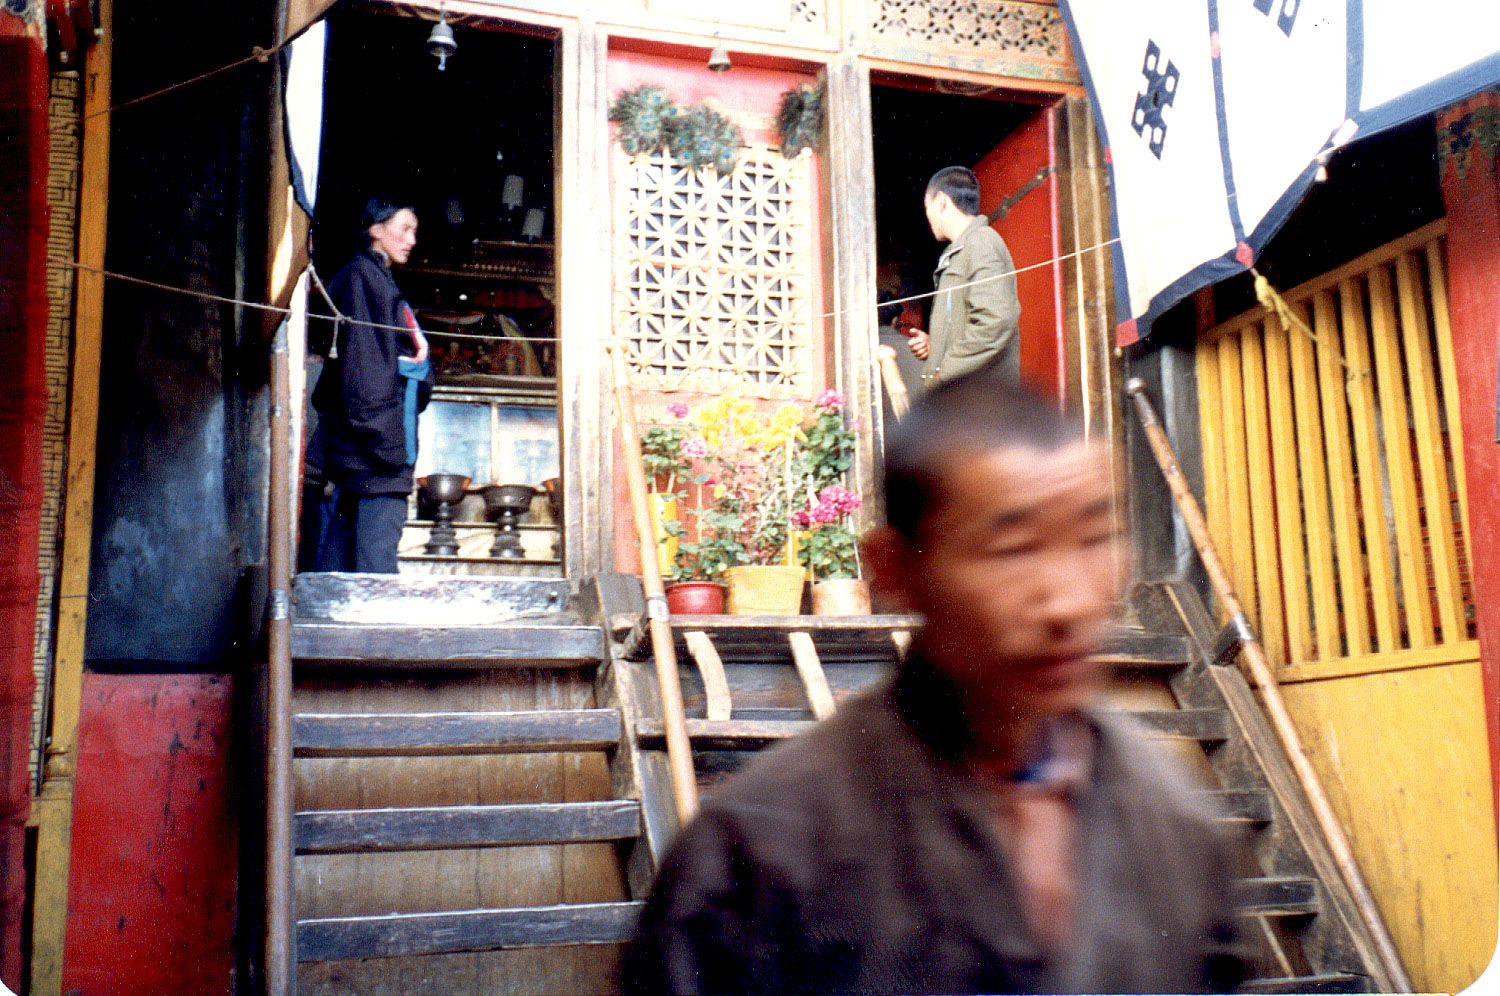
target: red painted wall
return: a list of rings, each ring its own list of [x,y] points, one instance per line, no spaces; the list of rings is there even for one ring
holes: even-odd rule
[[[779,143],[772,122],[783,92],[799,84],[817,82],[814,70],[779,65],[764,57],[751,57],[730,52],[735,66],[721,75],[706,69],[707,51],[671,49],[643,44],[639,47],[611,49],[608,59],[608,89],[611,100],[621,92],[646,84],[662,87],[679,105],[690,105],[709,98],[726,111],[761,116],[768,126],[759,130],[745,126],[746,141]],[[615,568],[622,572],[639,574],[641,568],[627,486],[615,434],[616,458],[613,484]],[[697,404],[701,395],[637,392],[637,409],[643,421],[671,400]],[[811,224],[814,252],[823,252],[821,206],[815,198],[812,208]],[[825,367],[815,363],[808,396],[800,401],[809,403],[827,384]],[[816,313],[824,311],[822,267],[814,269],[811,301]],[[815,328],[812,344],[815,357],[827,350],[821,328]],[[814,152],[813,181],[815,191],[821,186],[821,162]]]
[[[72,863],[63,991],[80,996],[141,996],[230,994],[235,991],[235,942],[239,819],[229,759],[232,681],[221,675],[107,675],[85,674],[74,807]]]
[[[1061,306],[1061,270],[1056,262],[1017,274],[1017,291],[1021,305],[1020,338],[1022,376],[1035,387],[1062,401],[1065,397],[1065,372]],[[989,211],[1036,176],[1039,169],[1055,163],[1054,118],[1050,108],[1042,108],[972,168],[982,187],[981,208]],[[1058,182],[1054,173],[992,226],[1003,236],[1018,270],[1056,257],[1058,244]]]
[[[1451,159],[1440,176],[1449,223],[1447,246],[1450,308],[1460,399],[1473,565],[1472,570],[1495,795],[1500,808],[1500,445],[1497,441],[1497,372],[1500,368],[1500,171],[1500,155],[1482,149],[1479,136],[1469,129],[1473,141],[1466,177],[1460,178]],[[1478,109],[1500,110],[1500,92],[1492,91],[1440,114],[1437,125],[1440,143],[1447,141],[1448,127]]]
[[[21,982],[22,912],[25,898],[25,824],[30,808],[29,756],[33,688],[32,661],[38,588],[38,534],[42,496],[41,440],[46,402],[45,370],[46,286],[47,64],[38,41],[20,33],[20,19],[0,12],[0,135],[9,136],[0,141],[0,337],[5,343],[5,376],[0,391],[0,978],[15,989]]]

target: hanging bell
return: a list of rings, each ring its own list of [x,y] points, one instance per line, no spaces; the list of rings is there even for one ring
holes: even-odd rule
[[[456,51],[457,46],[452,29],[447,23],[444,15],[440,15],[440,21],[434,25],[426,41],[426,50],[439,60],[438,71],[445,71],[447,58]]]
[[[722,43],[717,43],[712,50],[706,67],[716,73],[724,73],[733,67],[728,53]]]

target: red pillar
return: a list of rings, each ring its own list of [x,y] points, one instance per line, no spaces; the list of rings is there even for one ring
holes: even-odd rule
[[[1500,370],[1500,177],[1497,173],[1497,127],[1500,123],[1500,91],[1490,91],[1445,110],[1437,119],[1437,135],[1442,187],[1449,224],[1447,249],[1450,303],[1466,468],[1474,601],[1476,606],[1493,783],[1500,808],[1500,445],[1497,441],[1497,374]]]

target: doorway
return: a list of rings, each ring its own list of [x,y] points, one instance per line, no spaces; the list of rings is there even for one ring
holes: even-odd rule
[[[876,197],[877,287],[882,299],[899,299],[932,292],[935,267],[944,247],[930,231],[923,209],[923,194],[931,175],[950,165],[973,169],[981,186],[980,213],[996,217],[992,224],[1004,238],[1018,270],[1056,258],[1057,193],[1053,174],[1052,107],[1033,96],[991,86],[877,72],[872,77],[871,97]],[[1023,377],[1039,389],[1060,397],[1058,350],[1060,288],[1055,266],[1043,266],[1017,274],[1017,289],[1021,304],[1021,363]],[[911,329],[930,329],[930,297],[903,305],[898,317],[882,310],[880,341],[894,347],[911,395],[921,362],[911,357],[905,336]]]
[[[359,247],[357,219],[368,196],[412,205],[419,219],[417,247],[395,276],[429,340],[436,383],[431,404],[419,420],[417,475],[450,474],[469,479],[460,501],[439,506],[420,485],[410,498],[399,558],[401,573],[562,576],[555,251],[557,42],[552,33],[463,15],[447,15],[457,46],[442,68],[426,43],[435,21],[429,17],[357,7],[330,15],[323,134],[312,251],[317,269],[328,281]],[[528,507],[516,508],[514,496],[486,507],[485,487],[520,484],[537,490]],[[433,526],[452,517],[454,534]],[[311,349],[327,352],[327,335]]]

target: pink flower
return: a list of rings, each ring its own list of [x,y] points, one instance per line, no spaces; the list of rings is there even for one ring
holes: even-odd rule
[[[790,520],[791,524],[799,528],[805,528],[810,524],[811,520],[808,512],[804,510],[798,510],[790,514]]]
[[[862,506],[862,500],[859,495],[840,485],[835,484],[824,487],[818,494],[819,507],[827,507],[832,510],[836,516],[840,516],[851,513]],[[830,519],[821,521],[834,521]]]
[[[683,442],[680,450],[683,456],[689,459],[702,459],[708,455],[708,446],[705,440],[699,435],[688,439]]]
[[[815,401],[815,407],[824,409],[832,414],[841,411],[845,404],[845,397],[841,392],[830,389],[821,393]]]
[[[810,518],[814,521],[820,523],[834,523],[842,516],[839,510],[832,504],[821,502],[810,511]]]
[[[680,419],[686,418],[689,412],[689,406],[685,403],[678,402],[667,405],[667,411],[674,416]]]
[[[862,427],[862,419],[857,416],[851,420],[850,427],[853,431],[859,431]]]

